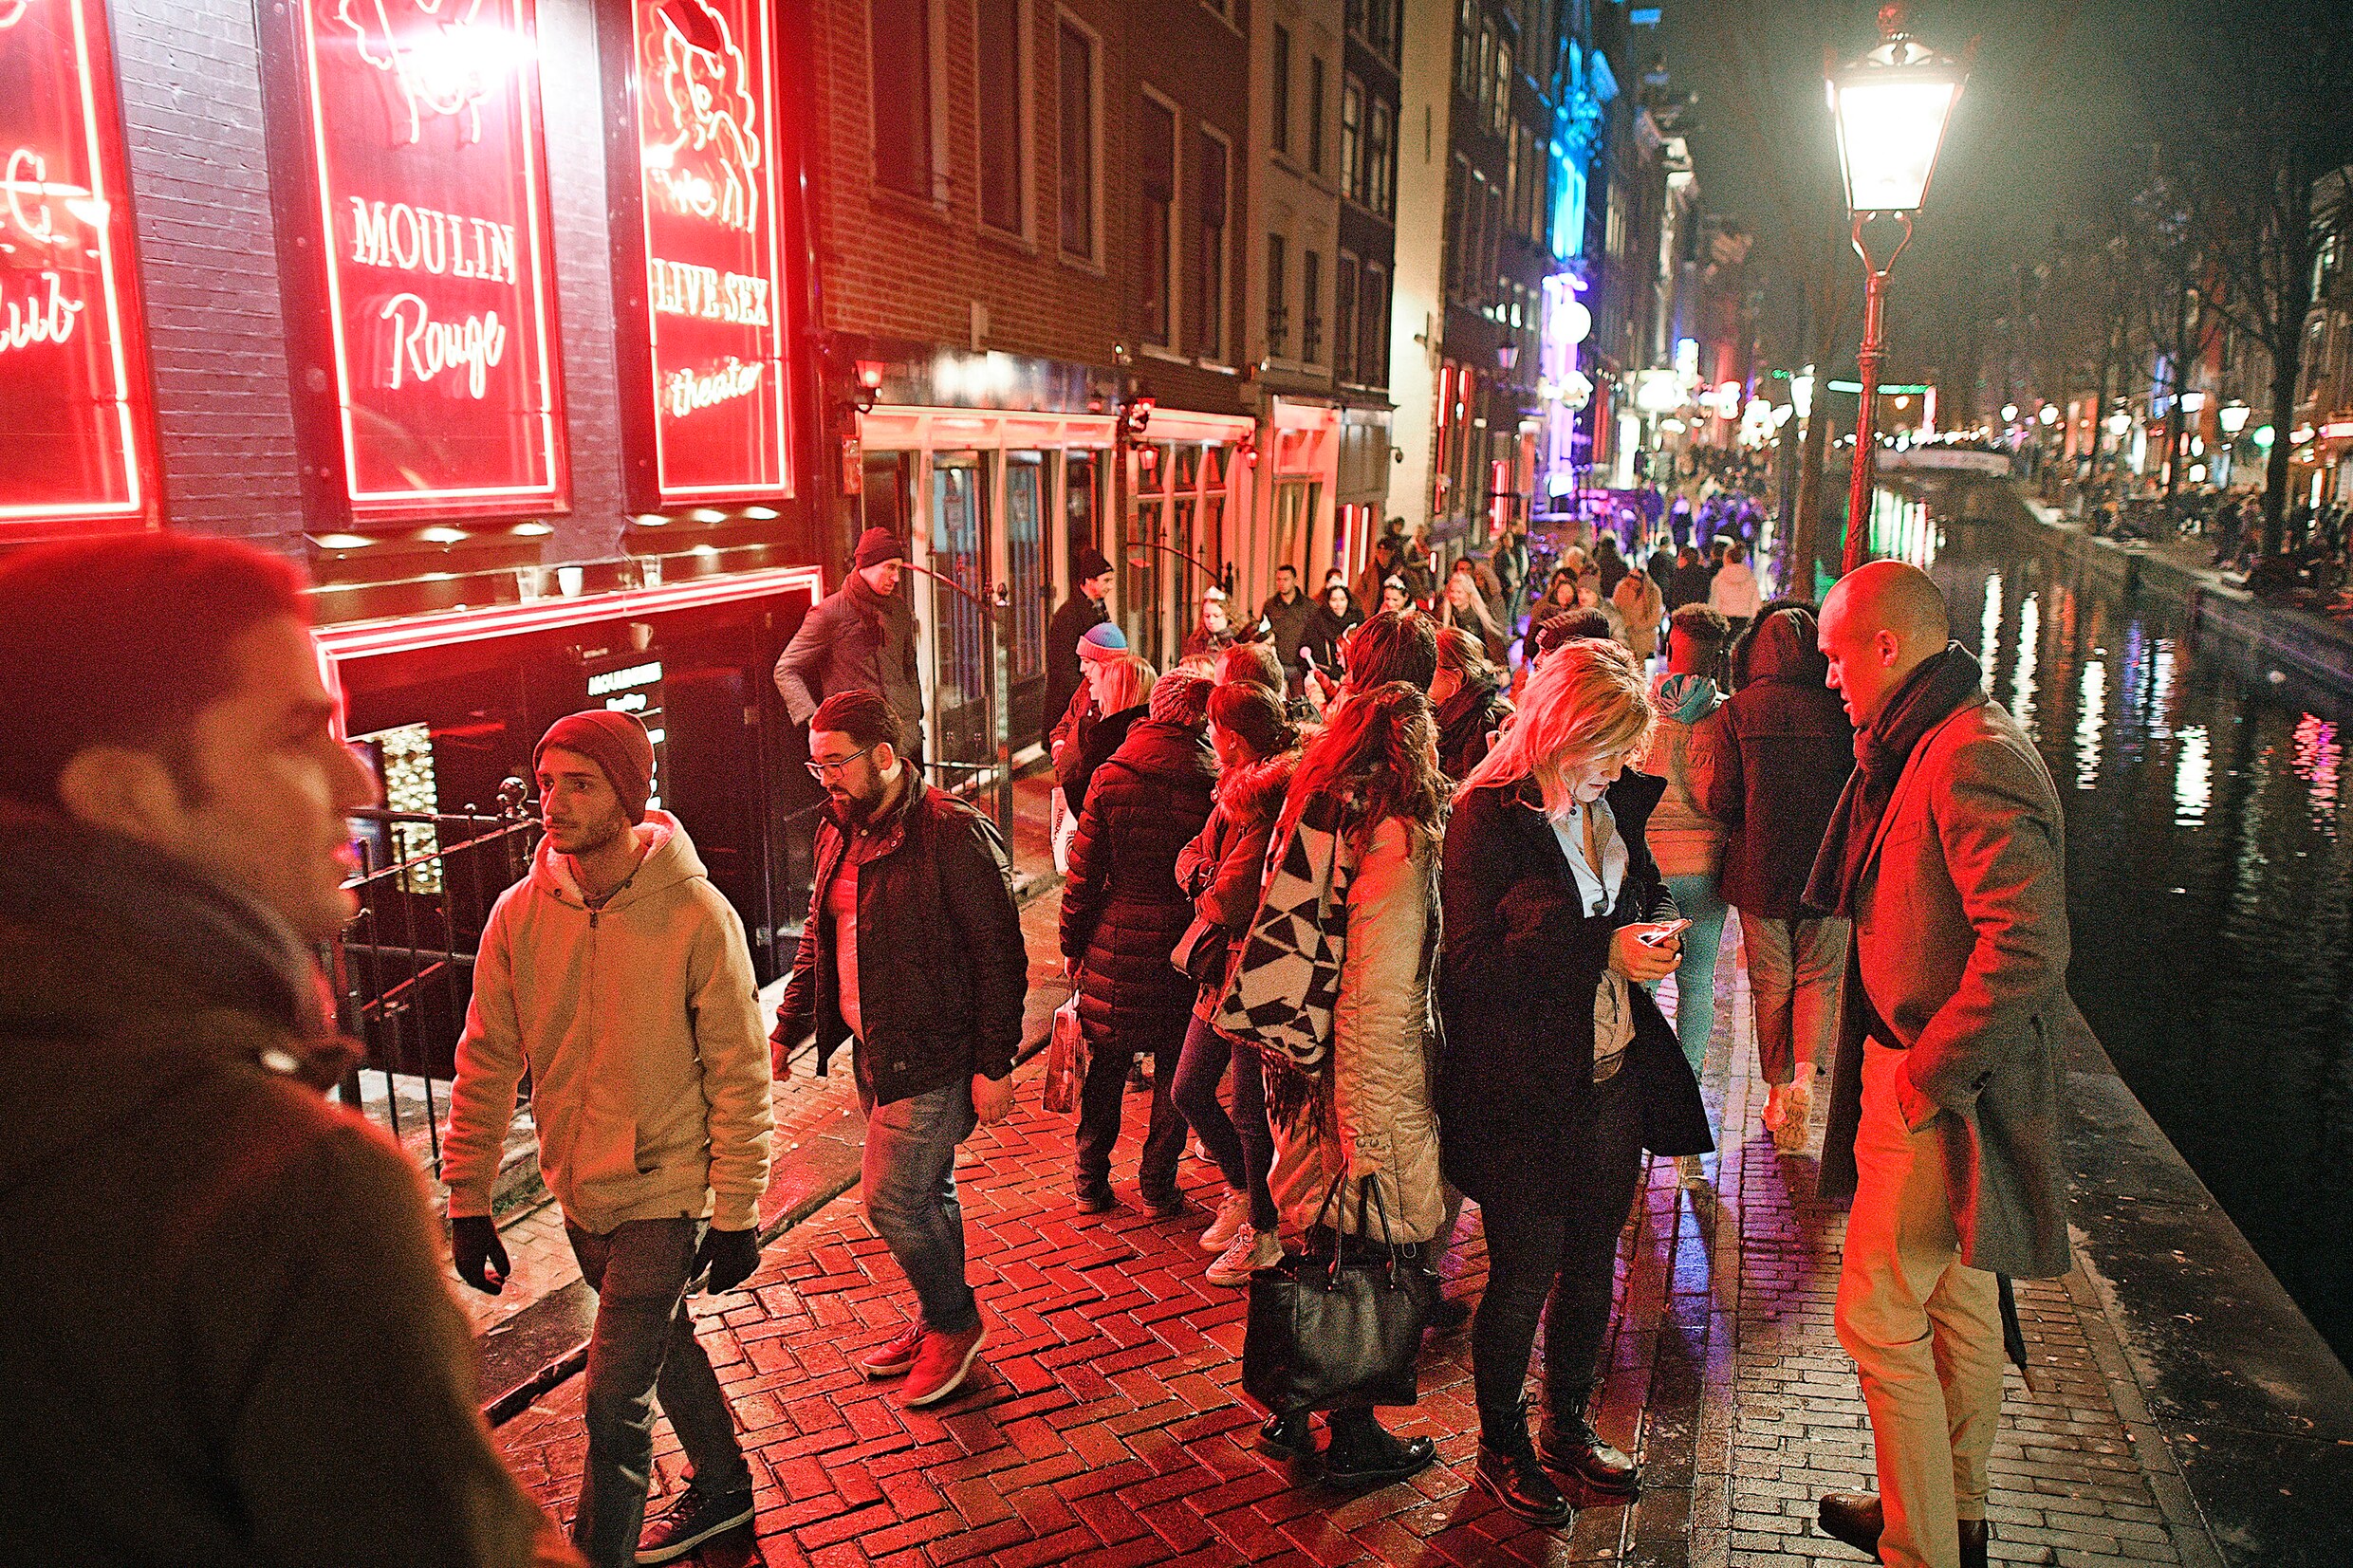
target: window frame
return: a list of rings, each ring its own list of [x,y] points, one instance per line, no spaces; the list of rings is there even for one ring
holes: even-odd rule
[[[945,163],[947,115],[944,88],[945,25],[943,0],[868,0],[864,8],[867,31],[868,169],[875,189],[894,197],[946,211],[949,183]],[[885,178],[881,155],[883,143],[880,94],[875,90],[884,53],[876,46],[881,31],[877,23],[876,9],[880,3],[922,8],[925,64],[921,76],[924,100],[919,119],[924,128],[925,145],[919,166],[924,191],[910,190]]]
[[[1065,8],[1058,7],[1056,37],[1057,144],[1056,181],[1057,251],[1064,260],[1100,273],[1104,260],[1104,210],[1102,170],[1103,123],[1102,48],[1100,34]],[[1065,221],[1064,191],[1068,179],[1063,94],[1065,39],[1073,34],[1085,45],[1087,53],[1086,160],[1086,249],[1083,252],[1071,249]]]
[[[1010,171],[1014,183],[1014,227],[1007,228],[989,216],[990,195],[984,150],[991,131],[984,106],[986,85],[996,73],[985,55],[981,6],[991,0],[973,0],[975,64],[973,108],[975,136],[973,186],[976,222],[985,232],[1027,242],[1034,242],[1036,181],[1032,173],[1035,154],[1032,8],[1024,0],[1001,0],[1010,6],[1015,33],[1012,42],[1012,155]]]
[[[1310,56],[1308,103],[1307,165],[1310,175],[1323,175],[1325,171],[1325,142],[1326,63],[1321,56]]]
[[[1234,161],[1232,137],[1205,120],[1195,125],[1196,181],[1194,232],[1196,281],[1210,278],[1206,248],[1208,240],[1205,154],[1208,143],[1214,142],[1219,149],[1223,189],[1218,206],[1216,293],[1213,310],[1207,299],[1196,302],[1202,322],[1214,327],[1205,346],[1195,340],[1187,346],[1199,360],[1221,365],[1229,361],[1230,349],[1234,223]]]
[[[1166,237],[1162,251],[1165,269],[1165,336],[1158,341],[1143,336],[1145,346],[1171,355],[1177,355],[1182,339],[1183,278],[1178,260],[1181,250],[1183,179],[1181,165],[1183,117],[1176,101],[1145,83],[1139,83],[1139,100],[1169,116],[1170,183],[1167,203]],[[1140,196],[1146,189],[1140,175],[1142,145],[1139,140],[1136,189]],[[1139,323],[1139,334],[1150,330]]]
[[[1340,156],[1339,180],[1342,195],[1350,200],[1363,205],[1364,157],[1363,124],[1366,95],[1362,83],[1354,75],[1343,73],[1340,112]],[[1352,102],[1355,116],[1351,120]]]
[[[1314,365],[1322,364],[1322,340],[1323,326],[1320,252],[1303,247],[1301,254],[1303,296],[1301,354],[1300,364]]]
[[[1337,252],[1334,280],[1333,377],[1336,383],[1360,384],[1356,360],[1360,329],[1358,316],[1362,263],[1354,253],[1343,249]]]
[[[1269,115],[1269,145],[1272,152],[1288,158],[1290,154],[1290,104],[1291,35],[1289,29],[1279,22],[1272,25],[1269,67],[1270,93]]]
[[[1280,231],[1269,229],[1267,235],[1264,327],[1269,359],[1288,360],[1289,338],[1287,238]]]

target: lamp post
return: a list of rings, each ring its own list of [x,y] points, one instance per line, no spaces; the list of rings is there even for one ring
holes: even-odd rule
[[[1867,269],[1863,331],[1858,358],[1861,388],[1842,571],[1853,571],[1866,556],[1875,452],[1877,386],[1884,347],[1884,308],[1886,277],[1913,233],[1912,214],[1921,207],[1953,107],[1960,93],[1969,66],[1920,45],[1904,30],[1904,7],[1891,2],[1880,9],[1881,44],[1843,67],[1825,61],[1826,95],[1834,121],[1846,199],[1852,217],[1851,243]],[[1866,241],[1866,228],[1880,216],[1895,218],[1901,235],[1883,260],[1875,258]]]

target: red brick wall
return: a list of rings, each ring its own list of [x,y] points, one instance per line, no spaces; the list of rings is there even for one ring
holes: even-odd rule
[[[877,188],[873,176],[868,0],[815,0],[808,77],[819,137],[813,157],[817,234],[825,326],[838,331],[963,344],[970,340],[970,302],[980,301],[991,318],[984,347],[1104,365],[1121,336],[1118,265],[1125,241],[1121,200],[1125,120],[1120,62],[1128,23],[1125,9],[1108,0],[1068,0],[1066,9],[1100,37],[1102,97],[1104,270],[1100,274],[1061,260],[1059,231],[1058,7],[1053,0],[1032,0],[1028,12],[1033,119],[1027,160],[1034,208],[1031,246],[982,230],[978,212],[977,44],[970,0],[932,0],[945,14],[944,84],[949,199],[945,212]]]

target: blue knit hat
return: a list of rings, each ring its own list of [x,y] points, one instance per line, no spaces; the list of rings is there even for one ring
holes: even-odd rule
[[[1077,651],[1083,660],[1100,660],[1108,659],[1128,652],[1128,642],[1116,623],[1105,621],[1091,628],[1081,637]]]

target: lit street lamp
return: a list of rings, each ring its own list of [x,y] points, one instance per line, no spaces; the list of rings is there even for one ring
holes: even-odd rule
[[[1880,9],[1881,44],[1843,68],[1825,60],[1826,94],[1835,126],[1846,199],[1852,217],[1851,244],[1866,267],[1866,304],[1859,363],[1861,390],[1843,571],[1850,571],[1862,563],[1867,547],[1879,371],[1883,353],[1885,278],[1912,235],[1912,214],[1921,207],[1950,117],[1967,76],[1967,65],[1924,46],[1904,31],[1903,6],[1890,3]],[[1874,259],[1864,238],[1867,225],[1883,214],[1900,224],[1901,236],[1883,261]]]

